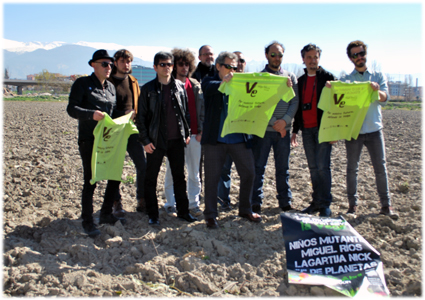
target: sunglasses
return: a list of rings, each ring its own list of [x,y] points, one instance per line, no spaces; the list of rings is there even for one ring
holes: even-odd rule
[[[229,69],[233,69],[235,72],[237,69],[238,68],[229,64],[222,64],[220,65],[226,67],[224,68],[231,70]]]
[[[94,62],[97,63],[102,64],[100,65],[104,68],[107,68],[109,65],[112,69],[113,65],[113,63],[111,62]]]
[[[165,66],[172,67],[173,65],[173,63],[159,63],[159,66],[162,67],[167,67]]]
[[[245,64],[245,59],[239,59],[239,62],[243,64],[244,62]]]
[[[276,54],[278,53],[272,53],[269,55],[273,58],[277,56],[280,58],[284,57],[282,56],[284,55],[280,53]]]
[[[362,52],[355,53],[351,55],[351,58],[355,59],[359,57],[359,56],[364,57],[366,55],[365,51],[360,51]]]
[[[179,64],[177,65],[181,67],[185,66],[189,66],[189,63],[187,62],[183,62],[181,61],[176,64]]]

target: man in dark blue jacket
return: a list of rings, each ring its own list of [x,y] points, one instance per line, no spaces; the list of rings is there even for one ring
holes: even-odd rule
[[[216,219],[218,215],[217,206],[217,188],[221,173],[227,154],[230,154],[234,162],[240,177],[239,216],[247,219],[253,222],[261,222],[261,217],[257,214],[252,212],[251,207],[251,199],[254,177],[254,159],[252,150],[247,147],[247,135],[239,133],[229,134],[222,138],[220,135],[228,110],[228,97],[219,91],[218,89],[222,81],[229,82],[233,76],[233,72],[237,70],[237,55],[230,52],[221,52],[216,60],[215,65],[218,71],[214,77],[206,77],[202,83],[202,89],[204,94],[205,108],[205,119],[201,142],[205,152],[204,164],[205,172],[205,208],[204,212],[207,228],[218,228],[218,224]]]

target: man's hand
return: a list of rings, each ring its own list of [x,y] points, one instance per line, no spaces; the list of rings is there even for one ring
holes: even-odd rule
[[[222,81],[227,82],[229,82],[233,77],[233,73],[228,73],[230,74],[225,75],[222,80]]]
[[[285,130],[286,125],[286,121],[281,119],[276,121],[275,121],[273,126],[272,128],[276,131],[281,133],[281,136],[282,138],[286,136],[286,128]]]
[[[132,109],[130,110],[125,111],[125,113],[126,115],[130,113],[131,112],[133,112],[132,116],[131,117],[131,118],[133,122],[136,116],[134,109]]]
[[[150,144],[149,144],[145,146],[144,147],[146,153],[152,154],[156,148],[154,146],[151,142]]]
[[[291,139],[291,144],[293,147],[297,147],[299,145],[297,141],[297,134],[295,133],[293,133]]]
[[[370,84],[373,90],[375,91],[379,90],[379,86],[380,87],[378,83],[374,82],[370,82],[372,83]]]
[[[290,87],[294,86],[293,85],[291,78],[288,76],[287,86]]]
[[[331,84],[330,81],[326,81],[325,87],[330,88],[331,88]]]
[[[104,113],[98,110],[96,110],[93,114],[93,120],[98,121],[102,120],[104,117]]]
[[[188,145],[190,141],[190,136],[186,138],[188,139],[185,140],[186,145]]]
[[[202,134],[203,133],[198,133],[195,138],[197,140],[195,141],[201,142]]]

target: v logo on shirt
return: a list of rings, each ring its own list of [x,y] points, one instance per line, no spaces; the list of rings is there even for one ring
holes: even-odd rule
[[[104,127],[103,132],[103,139],[104,141],[108,141],[111,137],[110,132],[112,128],[109,128],[109,129],[106,127]]]
[[[255,90],[253,90],[257,84],[257,82],[253,83],[253,84],[250,89],[249,84],[249,82],[246,82],[246,90],[248,94],[251,94],[251,97],[255,97],[255,94],[258,92]]]
[[[342,101],[341,103],[342,98],[343,100],[344,94],[340,94],[342,95],[338,98],[340,99],[337,99],[337,94],[334,94],[334,101],[335,105],[339,105],[339,107],[343,108],[345,104],[345,101]]]

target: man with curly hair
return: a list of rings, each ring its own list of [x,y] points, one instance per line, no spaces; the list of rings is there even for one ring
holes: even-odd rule
[[[192,215],[199,216],[202,212],[199,207],[200,201],[199,199],[201,190],[200,170],[201,148],[200,144],[204,119],[204,99],[200,83],[195,79],[190,77],[195,69],[195,55],[188,49],[182,49],[174,48],[171,52],[174,57],[175,65],[172,74],[176,79],[184,83],[188,98],[188,106],[191,122],[190,126],[191,130],[191,138],[189,143],[185,149],[185,161],[188,173],[187,187],[189,202],[189,210]],[[174,189],[171,172],[168,160],[166,162],[167,168],[164,186],[165,194],[167,201],[164,206],[166,212],[170,215],[176,214],[174,193]]]

